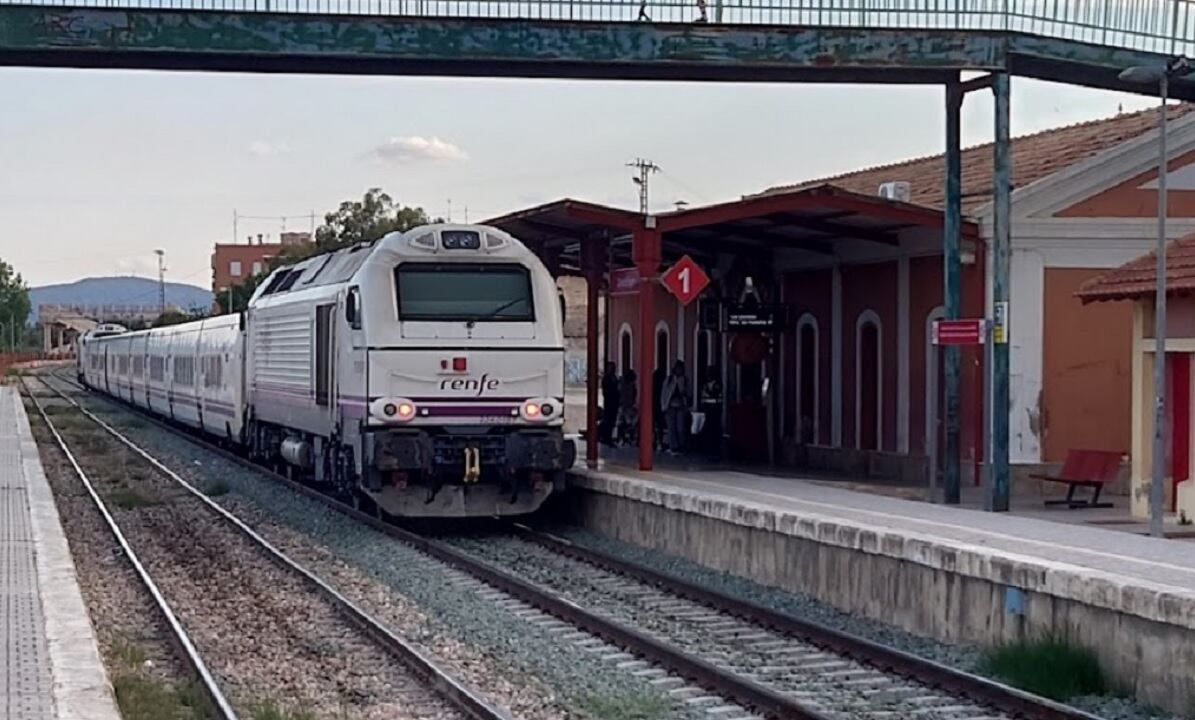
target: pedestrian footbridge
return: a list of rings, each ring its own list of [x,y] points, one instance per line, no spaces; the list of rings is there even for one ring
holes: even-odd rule
[[[1150,89],[1122,83],[1117,76],[1126,67],[1164,63],[1169,58],[1195,51],[1195,3],[1188,0],[675,0],[109,0],[75,0],[68,5],[0,0],[0,61],[1,65],[278,72],[748,81],[946,83],[966,71],[999,72],[1102,88],[1146,92]],[[1195,100],[1195,83],[1173,82],[1172,96]]]

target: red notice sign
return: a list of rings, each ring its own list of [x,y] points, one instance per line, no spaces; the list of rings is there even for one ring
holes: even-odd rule
[[[639,275],[638,268],[631,268],[614,270],[610,275],[610,294],[614,296],[636,294],[639,289]]]
[[[662,282],[680,301],[683,305],[687,305],[698,296],[709,285],[709,278],[696,262],[686,255],[669,268],[661,278]]]
[[[932,342],[936,345],[984,345],[986,332],[986,319],[978,319],[938,320],[934,321]]]

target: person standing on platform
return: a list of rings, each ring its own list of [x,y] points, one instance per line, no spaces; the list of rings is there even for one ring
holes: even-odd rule
[[[619,389],[619,381],[615,364],[607,360],[601,380],[601,391],[603,408],[598,430],[600,442],[607,445],[612,445],[614,432],[617,422],[620,404]]]
[[[619,393],[620,397],[618,423],[618,440],[621,445],[631,445],[637,442],[638,429],[637,386],[637,376],[633,369],[627,368],[624,372],[619,385]]]
[[[688,391],[683,362],[678,360],[674,365],[672,372],[667,378],[661,391],[661,405],[666,415],[668,435],[668,452],[673,455],[677,454],[683,450],[685,443],[686,416],[691,397]]]
[[[720,379],[720,369],[715,365],[710,365],[706,372],[706,380],[700,391],[699,406],[705,414],[705,423],[702,433],[702,447],[712,450],[715,455],[720,447],[722,431],[721,427],[722,415],[722,389]]]

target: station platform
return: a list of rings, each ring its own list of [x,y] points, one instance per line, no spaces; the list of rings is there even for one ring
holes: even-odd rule
[[[3,652],[0,656],[0,679],[2,683],[4,720],[120,720],[77,579],[72,558],[19,394],[13,386],[0,385],[0,623]]]
[[[994,644],[1050,633],[1066,635],[1096,650],[1116,678],[1148,702],[1185,713],[1195,704],[1195,542],[1151,537],[1074,523],[1081,511],[1058,511],[1061,521],[940,505],[836,487],[823,479],[784,477],[696,465],[670,467],[667,459],[649,474],[609,461],[590,471],[580,460],[570,477],[575,520],[596,532],[675,555],[765,584],[811,595],[846,611],[876,619],[943,641]]]

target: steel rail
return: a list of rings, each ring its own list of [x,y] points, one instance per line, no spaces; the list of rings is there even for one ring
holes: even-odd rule
[[[286,486],[378,531],[405,543],[518,599],[688,678],[697,684],[770,717],[797,720],[828,720],[827,716],[787,695],[723,669],[633,628],[593,613],[556,594],[533,585],[454,548],[356,509],[324,493],[287,478],[224,448],[188,433],[180,433],[187,439]],[[178,429],[149,414],[120,402],[121,406],[134,411],[162,427],[178,433]],[[102,395],[106,400],[119,401]]]
[[[994,708],[1011,715],[1036,720],[1099,720],[1098,716],[1025,692],[990,679],[961,671],[931,660],[707,588],[630,561],[580,546],[565,539],[542,532],[521,523],[505,522],[506,526],[524,539],[576,560],[655,586],[666,591],[821,647],[886,672],[905,677]]]
[[[527,539],[577,559],[647,583],[824,648],[876,668],[982,703],[1011,715],[1032,720],[1101,720],[1096,715],[969,673],[906,652],[681,580],[675,577],[541,533],[521,523],[500,520],[499,524],[513,529]],[[564,616],[530,598],[546,594],[457,550],[367,514],[190,433],[183,434],[188,439],[290,487],[384,533],[415,546],[490,583],[484,575],[493,575],[496,582],[510,583],[512,590],[502,589],[554,615]],[[140,409],[104,395],[100,395],[176,433],[179,429]],[[567,600],[550,594],[562,607],[562,612],[585,612]],[[699,666],[694,673],[672,667],[702,684]],[[621,645],[626,644],[599,630],[586,628]],[[86,392],[90,392],[71,378],[66,380]],[[729,674],[713,666],[714,673]],[[652,658],[667,666],[667,660]],[[785,717],[809,717],[800,715],[781,715]],[[770,693],[788,698],[765,687]]]
[[[171,632],[172,641],[193,674],[198,680],[203,693],[221,720],[239,720],[239,716],[221,690],[192,641],[153,579],[143,565],[105,504],[35,394],[20,376],[21,385],[75,473],[84,486],[93,503],[102,516],[109,530],[118,543],[140,581],[149,593]],[[44,386],[57,392],[50,384],[42,382]]]
[[[199,500],[210,510],[230,524],[253,543],[266,551],[267,555],[279,565],[298,574],[334,605],[352,622],[398,659],[453,706],[476,720],[511,720],[511,716],[454,678],[439,666],[435,661],[386,627],[362,608],[304,566],[291,558],[235,515],[212,500],[160,461],[110,425],[50,384],[44,384],[115,438]],[[236,456],[212,445],[203,444],[232,457]]]

